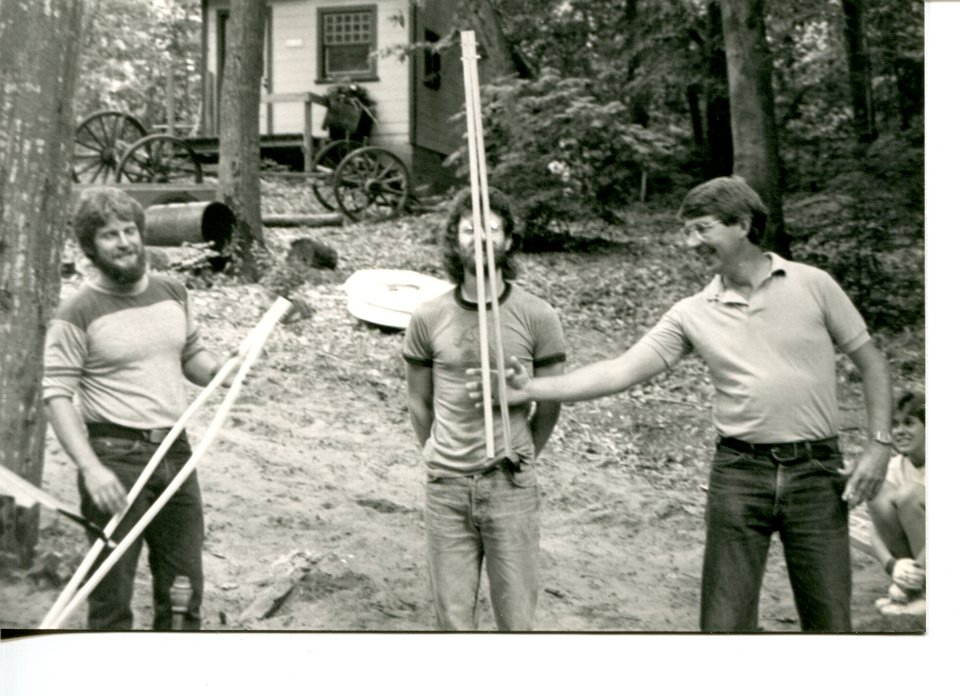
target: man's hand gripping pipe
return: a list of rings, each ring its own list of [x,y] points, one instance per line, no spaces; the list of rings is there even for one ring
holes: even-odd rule
[[[223,382],[235,367],[238,360],[242,362],[229,390],[206,432],[191,457],[167,488],[104,561],[93,576],[77,591],[78,586],[96,560],[104,545],[100,539],[95,541],[89,552],[40,625],[41,629],[57,629],[92,591],[195,468],[216,435],[238,394],[244,378],[261,351],[266,340],[273,328],[292,305],[289,301],[281,297],[273,305],[241,344],[236,355],[227,360],[215,376],[196,399],[184,412],[160,445],[127,496],[127,509],[145,485],[150,476],[196,411]],[[109,537],[123,519],[126,509],[113,517],[104,529],[105,536]]]

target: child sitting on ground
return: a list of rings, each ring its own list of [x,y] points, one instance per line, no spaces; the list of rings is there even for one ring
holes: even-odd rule
[[[898,451],[890,460],[886,479],[880,492],[867,506],[872,521],[871,542],[878,558],[893,581],[886,596],[875,601],[877,607],[883,615],[922,615],[926,613],[925,586],[925,402],[922,394],[907,392],[897,401],[893,423],[894,448]]]

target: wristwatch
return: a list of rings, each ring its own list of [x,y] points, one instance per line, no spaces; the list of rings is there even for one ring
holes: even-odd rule
[[[873,440],[880,444],[887,446],[892,446],[892,437],[889,431],[884,430],[880,430],[875,432],[873,436]]]

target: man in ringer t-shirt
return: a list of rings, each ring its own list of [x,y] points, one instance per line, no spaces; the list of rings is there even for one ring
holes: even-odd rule
[[[198,385],[207,385],[221,364],[203,348],[185,287],[176,280],[146,273],[143,209],[133,198],[116,188],[102,187],[85,190],[77,202],[73,225],[79,245],[96,271],[77,293],[62,303],[47,332],[43,392],[47,416],[65,451],[77,465],[82,513],[101,527],[126,506],[126,495],[165,436],[187,407],[184,377]],[[194,471],[89,596],[88,628],[104,630],[132,629],[131,599],[142,540],[146,539],[153,578],[154,629],[170,629],[173,620],[169,592],[176,575],[188,576],[193,591],[183,628],[199,630],[203,585],[201,558],[203,535],[202,501],[197,475]],[[191,455],[186,436],[180,435],[118,526],[114,539],[121,540],[165,489]]]
[[[511,403],[545,399],[569,402],[595,398],[619,392],[662,373],[692,351],[707,363],[714,388],[713,419],[719,433],[711,474],[706,515],[707,530],[701,593],[700,628],[705,631],[758,631],[758,601],[771,536],[776,531],[780,537],[803,631],[850,632],[851,587],[848,508],[875,497],[883,481],[890,454],[891,387],[886,361],[871,340],[862,317],[834,280],[825,272],[763,251],[758,245],[768,214],[758,195],[740,177],[722,177],[704,183],[687,193],[680,209],[686,248],[700,256],[714,277],[700,293],[677,302],[647,334],[621,356],[587,366],[560,377],[530,379],[521,364],[511,359]],[[838,424],[834,347],[850,356],[862,377],[870,437],[857,461],[845,468],[837,442]],[[476,397],[476,384],[469,384],[472,396]]]
[[[441,630],[477,630],[477,604],[482,562],[486,559],[492,606],[498,630],[531,631],[539,588],[538,569],[540,499],[534,463],[556,424],[561,405],[539,399],[534,410],[524,405],[510,408],[511,442],[520,465],[510,466],[504,460],[504,437],[498,410],[494,413],[495,457],[486,458],[483,414],[466,392],[467,370],[481,365],[471,195],[466,189],[454,200],[440,242],[454,289],[417,307],[406,333],[403,356],[407,364],[408,400],[412,423],[426,462],[426,515],[428,563],[438,625]],[[496,279],[485,279],[487,296],[498,293],[505,355],[517,356],[535,375],[561,374],[565,355],[563,335],[556,311],[547,303],[510,282],[518,275],[513,255],[521,242],[508,201],[500,191],[490,190],[491,218],[489,225],[496,252]]]

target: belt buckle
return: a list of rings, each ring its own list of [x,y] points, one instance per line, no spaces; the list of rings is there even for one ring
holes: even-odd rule
[[[145,432],[145,439],[152,444],[157,444],[161,443],[170,431],[170,429],[152,429]]]
[[[796,462],[802,460],[807,453],[806,443],[795,443],[797,442],[772,446],[770,450],[770,456],[776,463],[786,464]],[[781,456],[778,451],[788,450],[792,451],[792,456]]]

